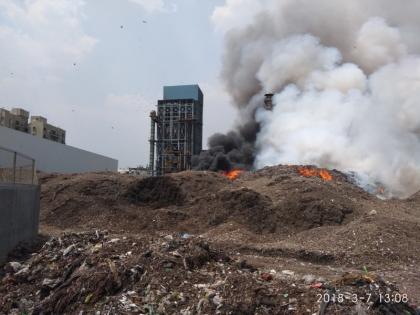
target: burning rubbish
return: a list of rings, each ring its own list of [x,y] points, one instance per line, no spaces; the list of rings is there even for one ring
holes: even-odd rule
[[[234,130],[224,135],[217,134],[209,143],[209,154],[202,157],[202,166],[209,165],[209,169],[218,163],[211,163],[223,157],[234,165],[241,164],[258,169],[275,164],[305,164],[326,165],[342,171],[351,170],[362,176],[367,175],[369,185],[379,181],[385,187],[388,196],[406,198],[420,189],[420,142],[418,134],[420,127],[420,71],[420,40],[411,35],[420,32],[420,20],[411,12],[419,12],[419,1],[410,0],[402,7],[394,8],[395,0],[373,0],[369,7],[364,0],[356,0],[343,3],[321,0],[283,1],[276,0],[256,1],[227,1],[216,9],[213,16],[213,22],[227,33],[222,73],[226,89],[240,113],[240,121]]]
[[[328,170],[324,169],[319,169],[315,167],[303,166],[304,167],[299,167],[297,168],[298,172],[301,176],[308,177],[319,177],[325,181],[329,181],[333,180],[333,176],[332,175]]]
[[[237,169],[230,171],[226,172],[222,172],[223,175],[232,181],[236,180],[244,171],[242,170]]]

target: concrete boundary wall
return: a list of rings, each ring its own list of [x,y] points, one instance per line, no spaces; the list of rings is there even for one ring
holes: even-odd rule
[[[34,136],[8,128],[0,126],[0,146],[26,155],[36,160],[36,169],[48,173],[78,173],[104,171],[109,171],[116,172],[118,169],[118,161],[114,159],[94,153]],[[0,155],[0,165],[2,163]]]
[[[39,224],[40,198],[40,186],[36,185],[0,184],[0,263],[3,263],[9,252],[21,241],[31,241],[37,236]]]

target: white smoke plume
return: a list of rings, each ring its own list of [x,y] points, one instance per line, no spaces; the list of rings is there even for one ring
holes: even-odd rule
[[[406,197],[420,190],[420,37],[420,21],[416,15],[420,10],[420,2],[416,0],[406,0],[402,3],[394,0],[258,0],[254,1],[259,3],[259,10],[251,20],[247,18],[242,27],[235,23],[232,29],[225,28],[226,48],[224,59],[223,78],[235,104],[244,112],[251,113],[257,103],[262,103],[264,93],[270,92],[275,93],[275,107],[272,113],[259,108],[253,117],[260,127],[256,136],[254,166],[258,168],[278,164],[311,164],[359,174],[360,178],[368,178],[370,184],[383,184],[391,196]],[[239,21],[234,12],[250,12],[244,8],[236,10],[242,1],[243,6],[249,5],[250,1],[228,0],[225,5],[216,9],[212,20],[221,28],[230,24],[227,18]]]

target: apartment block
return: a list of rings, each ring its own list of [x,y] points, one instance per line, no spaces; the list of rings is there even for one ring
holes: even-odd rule
[[[65,138],[66,134],[65,130],[55,126],[48,124],[47,119],[41,116],[32,116],[29,126],[30,126],[30,133],[34,136],[65,144]]]
[[[19,108],[14,108],[10,111],[4,108],[0,108],[0,126],[31,134],[31,135],[46,139],[60,143],[65,144],[66,132],[62,129],[58,127],[52,125],[48,123],[47,119],[41,116],[32,116],[31,118],[29,112],[23,109]],[[30,116],[30,122],[28,121]]]
[[[28,132],[28,126],[29,112],[25,110],[18,108],[14,108],[10,111],[6,110],[7,109],[0,108],[0,126],[2,126],[13,129],[23,132]]]

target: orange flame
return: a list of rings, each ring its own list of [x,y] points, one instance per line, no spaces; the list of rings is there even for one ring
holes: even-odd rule
[[[330,172],[325,169],[319,169],[311,167],[298,167],[298,170],[299,174],[305,177],[319,177],[326,181],[330,181],[334,178],[333,177]]]
[[[319,171],[319,175],[323,180],[327,181],[331,181],[333,178],[333,177],[330,172],[324,169],[323,169]]]
[[[234,169],[234,170],[227,172],[223,172],[222,174],[229,179],[233,181],[237,179],[244,171],[239,169]]]
[[[380,195],[384,195],[385,193],[386,192],[384,187],[380,186],[378,187],[377,188],[377,189],[376,193]]]

